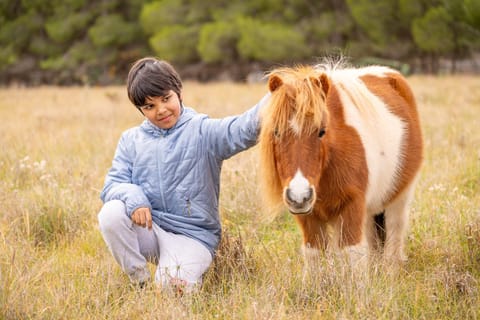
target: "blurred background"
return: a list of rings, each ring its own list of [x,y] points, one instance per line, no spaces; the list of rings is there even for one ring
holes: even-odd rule
[[[344,55],[355,65],[370,64],[385,64],[396,68],[406,74],[419,73],[440,74],[463,73],[480,74],[480,0],[313,0],[309,1],[287,0],[163,0],[159,1],[127,0],[0,0],[0,85],[102,85],[123,84],[132,62],[143,56],[152,55],[169,61],[177,68],[183,78],[201,81],[258,81],[265,71],[276,66],[319,62],[322,57]]]

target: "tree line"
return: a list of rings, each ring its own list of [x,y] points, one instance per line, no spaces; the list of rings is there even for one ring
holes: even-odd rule
[[[153,55],[169,61],[174,64],[184,77],[205,80],[223,76],[236,80],[244,80],[247,74],[274,66],[295,63],[315,63],[319,57],[343,55],[358,63],[380,63],[392,65],[404,72],[420,72],[439,73],[442,61],[449,60],[450,72],[456,72],[456,61],[470,58],[480,50],[480,0],[325,0],[309,1],[287,0],[162,0],[158,1],[130,0],[0,0],[0,84],[18,82],[32,85],[43,84],[108,84],[123,83],[126,73],[134,60],[147,55]]]

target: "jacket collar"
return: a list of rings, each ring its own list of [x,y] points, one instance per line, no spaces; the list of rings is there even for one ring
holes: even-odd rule
[[[162,136],[166,136],[170,134],[182,126],[187,122],[193,117],[195,112],[189,108],[185,108],[182,103],[181,108],[181,112],[177,122],[172,128],[167,129],[163,129],[158,127],[152,123],[146,118],[140,126],[144,131],[145,131],[151,134],[156,137]]]

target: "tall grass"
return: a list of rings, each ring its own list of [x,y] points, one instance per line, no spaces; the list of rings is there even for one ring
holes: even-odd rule
[[[418,101],[426,147],[424,165],[411,212],[407,252],[410,261],[398,272],[392,273],[380,263],[372,265],[368,273],[357,279],[346,266],[328,259],[320,259],[317,271],[304,279],[302,258],[299,250],[301,236],[292,218],[286,212],[271,223],[263,219],[257,185],[257,152],[253,148],[225,162],[222,177],[220,206],[225,235],[216,261],[206,275],[201,292],[180,298],[172,297],[158,290],[153,284],[142,290],[132,287],[109,253],[97,228],[96,215],[101,206],[99,193],[121,131],[139,123],[143,117],[129,104],[123,87],[93,88],[13,88],[0,90],[0,206],[0,319],[161,319],[176,318],[209,319],[296,319],[312,318],[339,319],[475,319],[480,317],[480,129],[480,104],[479,77],[437,77],[417,76],[409,79]],[[257,102],[266,90],[266,85],[245,85],[225,83],[199,84],[185,83],[185,102],[200,111],[215,117],[238,113]]]

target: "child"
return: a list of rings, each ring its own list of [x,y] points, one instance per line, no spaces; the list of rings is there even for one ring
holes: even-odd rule
[[[125,131],[120,138],[111,167],[106,177],[101,197],[104,204],[98,216],[101,233],[111,253],[132,282],[143,286],[150,278],[147,261],[157,264],[155,280],[165,288],[190,291],[201,284],[202,276],[210,265],[221,236],[221,228],[218,211],[220,169],[224,160],[254,145],[259,131],[258,113],[267,96],[258,104],[243,114],[222,119],[212,119],[183,105],[181,79],[173,67],[164,61],[149,57],[136,61],[128,74],[127,85],[128,97],[134,105],[146,118],[141,125]]]

